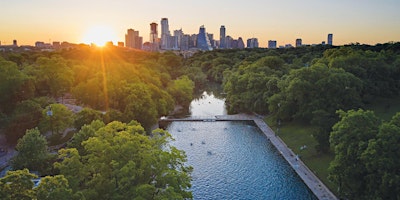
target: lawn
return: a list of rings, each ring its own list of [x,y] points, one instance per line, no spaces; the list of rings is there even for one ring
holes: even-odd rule
[[[331,161],[333,160],[334,156],[333,154],[325,154],[317,153],[315,149],[317,142],[312,135],[316,130],[316,128],[299,122],[291,122],[289,123],[282,123],[279,131],[277,134],[295,154],[298,154],[302,160],[320,179],[332,192],[336,192],[336,186],[328,180],[328,168]],[[266,117],[266,123],[274,130],[276,130],[276,125],[275,121],[273,117]],[[300,149],[305,146],[307,148]]]

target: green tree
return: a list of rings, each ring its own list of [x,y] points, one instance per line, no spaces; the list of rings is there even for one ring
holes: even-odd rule
[[[162,130],[157,130],[150,136],[146,136],[143,128],[137,122],[133,122],[126,124],[119,122],[112,122],[95,131],[94,136],[90,137],[85,141],[82,144],[87,154],[81,157],[75,148],[60,151],[59,154],[60,161],[55,164],[60,171],[71,183],[72,188],[79,187],[79,190],[89,199],[165,199],[169,198],[180,199],[192,198],[191,192],[187,191],[190,187],[190,176],[191,168],[184,165],[186,159],[182,151],[168,145],[169,134]]]
[[[103,118],[102,113],[98,111],[89,108],[85,108],[83,109],[75,115],[74,125],[77,130],[81,129],[82,126],[86,124],[90,124],[92,121],[97,120],[102,120]]]
[[[49,172],[51,165],[49,162],[52,160],[53,156],[48,152],[47,145],[47,141],[45,137],[40,134],[39,130],[37,128],[31,129],[26,131],[26,133],[18,142],[16,149],[19,153],[11,160],[11,165],[14,170],[27,168],[33,171],[38,171],[43,174]]]
[[[7,141],[16,143],[18,139],[22,137],[25,133],[27,129],[31,129],[38,126],[40,120],[42,116],[42,107],[37,101],[33,99],[29,99],[21,102],[17,104],[12,114],[6,130]]]
[[[398,150],[400,147],[400,113],[397,113],[390,122],[382,124],[379,130],[379,132],[376,138],[369,140],[368,147],[362,155],[363,162],[365,162],[368,173],[366,177],[367,190],[368,196],[372,199],[400,199],[400,176],[399,172],[400,166],[400,160],[399,162],[400,153]]]
[[[69,188],[68,181],[63,175],[58,175],[54,176],[47,176],[41,179],[40,184],[35,189],[37,197],[37,199],[44,200],[68,200],[72,199],[73,195],[72,194],[72,190]]]
[[[341,111],[337,111],[340,117],[340,121],[334,125],[330,137],[330,142],[335,153],[335,158],[331,163],[329,169],[329,179],[339,186],[339,194],[343,197],[354,199],[360,199],[367,198],[366,194],[367,188],[367,180],[368,170],[362,157],[363,153],[368,147],[368,142],[377,136],[381,122],[372,111],[365,111],[360,109],[359,111],[351,110],[347,112]]]
[[[50,104],[49,106],[42,110],[42,119],[40,123],[40,125],[41,131],[45,132],[50,131],[53,133],[60,134],[67,128],[72,127],[73,123],[73,114],[65,105],[61,104]],[[51,111],[50,113],[48,112]]]
[[[29,173],[29,169],[23,169],[25,170],[8,171],[4,177],[0,178],[0,199],[7,200],[30,200],[35,199],[35,191],[33,190],[34,184],[32,180],[32,179],[37,178],[37,176],[33,174]]]
[[[36,78],[36,88],[41,95],[45,95],[49,94],[54,97],[58,97],[67,92],[70,91],[72,85],[74,80],[72,69],[69,65],[66,60],[59,56],[54,56],[50,58],[42,57],[38,58],[34,66],[34,71],[31,71]]]
[[[29,88],[21,88],[21,87],[28,78],[25,74],[20,71],[15,63],[8,61],[2,60],[0,57],[0,104],[2,105],[0,109],[0,112],[8,111],[12,108],[14,104],[18,102],[19,101],[14,101],[16,96],[17,95],[19,91],[23,91]]]
[[[193,81],[188,78],[188,76],[183,76],[179,78],[173,81],[173,82],[167,89],[169,93],[172,97],[173,96],[177,105],[188,106],[193,98],[193,93],[194,85]]]

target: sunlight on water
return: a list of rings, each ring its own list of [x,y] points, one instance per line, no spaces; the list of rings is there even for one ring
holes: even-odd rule
[[[203,93],[200,98],[193,100],[190,105],[190,111],[192,116],[210,116],[221,115],[225,115],[227,114],[225,106],[225,100],[216,98],[213,94],[207,94],[207,92],[203,92]]]

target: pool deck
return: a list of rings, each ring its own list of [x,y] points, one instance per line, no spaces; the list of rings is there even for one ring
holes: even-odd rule
[[[254,115],[240,114],[236,115],[224,115],[201,117],[192,117],[180,119],[160,119],[165,122],[180,121],[202,121],[206,122],[221,121],[254,121],[259,128],[267,137],[276,148],[291,166],[293,169],[319,200],[334,200],[338,199],[320,180],[299,158],[295,156],[294,152],[289,148],[287,146],[274,132],[264,121],[263,119]]]

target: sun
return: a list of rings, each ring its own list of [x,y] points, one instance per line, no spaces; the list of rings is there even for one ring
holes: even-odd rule
[[[97,25],[99,26],[93,26],[87,29],[83,36],[82,41],[87,44],[94,44],[98,46],[104,46],[107,42],[111,41],[115,41],[116,37],[117,39],[116,34],[112,28],[107,26],[101,25]]]

